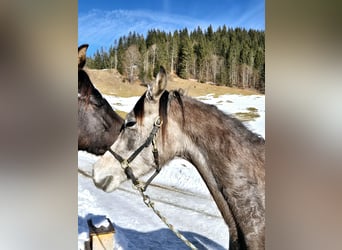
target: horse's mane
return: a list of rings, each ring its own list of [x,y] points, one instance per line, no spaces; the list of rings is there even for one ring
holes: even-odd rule
[[[159,115],[162,121],[163,121],[162,128],[162,134],[163,142],[164,142],[168,120],[168,108],[170,103],[173,99],[177,99],[176,100],[179,105],[181,109],[183,120],[183,125],[184,123],[184,108],[182,98],[181,99],[182,94],[178,91],[174,91],[168,92],[170,91],[165,90],[162,94],[159,100]],[[143,118],[144,112],[144,103],[146,96],[146,91],[140,98],[136,104],[133,110],[138,123],[142,124],[141,123]]]
[[[79,69],[78,72],[78,92],[81,96],[78,98],[85,100],[85,103],[88,105],[90,101],[94,104],[99,107],[107,103],[104,102],[107,102],[102,96],[100,92],[94,87],[88,75],[83,69]]]
[[[89,101],[93,88],[90,81],[89,77],[86,72],[82,69],[79,68],[78,71],[78,93],[80,94],[79,99],[84,99],[87,105],[89,102]]]
[[[189,112],[193,113],[194,109],[198,110],[197,114],[205,114],[197,117],[202,117],[202,121],[206,124],[216,127],[216,131],[221,130],[221,131],[228,130],[230,135],[226,134],[222,134],[222,137],[229,138],[233,138],[237,139],[238,138],[246,140],[252,144],[264,144],[265,142],[263,137],[253,132],[241,121],[232,115],[226,113],[221,110],[216,106],[211,104],[207,104],[195,98],[187,97],[184,101],[191,111]],[[196,128],[199,128],[203,123],[199,124],[200,120],[197,120],[198,124]],[[192,116],[193,119],[196,116]]]
[[[197,103],[196,107],[203,107],[203,112],[210,113],[217,117],[222,117],[218,120],[224,121],[223,120],[227,121],[231,124],[228,128],[235,128],[237,133],[241,134],[245,134],[248,141],[252,143],[265,143],[264,138],[254,133],[247,128],[241,121],[230,115],[226,114],[217,108],[216,106],[203,103],[196,99],[189,97],[185,101],[193,104]],[[184,107],[183,94],[182,90],[175,90],[169,91],[165,90],[162,94],[159,100],[159,115],[163,122],[162,127],[162,131],[163,143],[165,140],[166,130],[168,122],[168,117],[169,107],[172,101],[175,99],[180,108],[180,113],[182,117],[181,126],[184,127],[185,123]],[[141,124],[144,114],[144,104],[146,96],[146,91],[140,98],[133,109],[137,122]],[[224,124],[219,124],[220,126]]]

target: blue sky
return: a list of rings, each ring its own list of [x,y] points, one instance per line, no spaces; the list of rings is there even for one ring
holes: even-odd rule
[[[78,0],[78,45],[86,43],[90,45],[88,49],[88,55],[92,56],[94,52],[102,47],[107,50],[110,46],[114,44],[114,40],[129,33],[134,31],[145,36],[148,30],[157,29],[171,32],[185,28],[191,31],[199,26],[204,30],[211,24],[215,30],[220,26],[225,25],[232,28],[239,27],[250,29],[265,30],[265,4],[264,0],[181,0],[102,0],[98,1],[94,0]]]

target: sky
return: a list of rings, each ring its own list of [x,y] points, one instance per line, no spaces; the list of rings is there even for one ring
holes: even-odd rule
[[[190,31],[194,30],[199,26],[204,30],[211,24],[215,31],[219,26],[225,25],[229,28],[235,28],[237,27],[249,29],[265,30],[265,0],[212,0],[208,1],[192,0],[127,0],[104,0],[100,1],[88,0],[79,0],[78,5],[78,45],[89,43],[88,54],[91,56],[98,49],[102,47],[106,50],[120,37],[127,35],[132,31],[145,36],[148,30],[157,29],[169,32],[186,28]]]

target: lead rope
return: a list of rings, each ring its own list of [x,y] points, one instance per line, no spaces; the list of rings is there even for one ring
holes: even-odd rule
[[[154,207],[154,203],[151,200],[149,196],[145,194],[143,189],[138,186],[134,186],[137,188],[143,199],[143,201],[147,207],[150,207],[153,211],[175,235],[185,243],[190,249],[197,250],[197,248],[176,229],[174,227],[172,224],[168,223],[167,219]]]
[[[151,200],[149,196],[144,193],[147,187],[160,171],[159,160],[159,155],[155,140],[155,137],[158,130],[162,125],[162,121],[159,116],[155,121],[154,126],[149,136],[143,145],[142,145],[127,159],[122,158],[122,157],[110,149],[109,150],[112,155],[120,162],[122,168],[129,179],[133,182],[133,186],[138,190],[141,195],[146,206],[151,208],[155,214],[159,217],[170,230],[191,249],[196,250],[198,249],[178,231],[172,224],[168,223],[166,218],[154,207],[154,203]],[[144,186],[134,175],[132,170],[129,165],[130,162],[133,161],[136,156],[146,147],[150,145],[152,142],[153,149],[152,151],[156,166],[156,170],[154,174],[148,179]]]

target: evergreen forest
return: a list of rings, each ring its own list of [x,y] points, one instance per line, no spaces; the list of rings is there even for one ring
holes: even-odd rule
[[[146,37],[131,31],[127,36],[121,37],[112,44],[107,52],[102,48],[94,53],[87,61],[87,67],[95,69],[104,69],[115,68],[129,83],[138,80],[145,82],[150,80],[158,73],[160,65],[164,66],[170,75],[176,74],[179,77],[185,79],[195,79],[199,82],[241,88],[252,88],[264,93],[265,89],[265,35],[264,31],[250,29],[248,30],[241,28],[227,28],[225,25],[214,31],[211,25],[206,29],[197,28],[191,32],[186,28],[172,32],[167,32],[159,30],[148,30]]]

